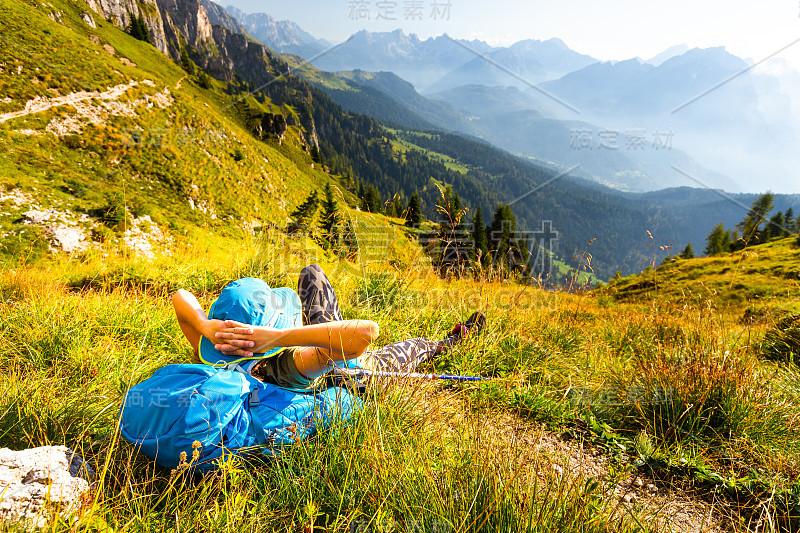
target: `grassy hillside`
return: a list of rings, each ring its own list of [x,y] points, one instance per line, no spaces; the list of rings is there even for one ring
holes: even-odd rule
[[[797,245],[797,235],[768,243],[749,247],[744,250],[720,256],[689,259],[675,259],[643,274],[614,280],[605,292],[620,301],[635,301],[644,298],[675,302],[698,304],[708,301],[730,308],[745,307],[763,310],[789,308],[797,309],[788,302],[796,302],[800,296],[800,249]]]
[[[0,358],[4,372],[0,384],[0,433],[4,447],[18,448],[53,443],[77,447],[104,472],[95,502],[80,524],[106,524],[116,530],[175,529],[197,524],[209,530],[299,530],[312,524],[320,531],[337,531],[369,523],[400,528],[423,522],[426,531],[528,530],[529,523],[543,530],[576,531],[662,531],[688,513],[702,531],[720,522],[740,530],[757,525],[765,509],[789,528],[798,502],[800,375],[795,366],[761,357],[772,324],[741,322],[741,308],[724,312],[702,305],[612,301],[602,295],[550,293],[516,285],[459,281],[446,283],[420,269],[377,263],[355,267],[319,253],[316,258],[331,275],[345,316],[371,318],[381,323],[381,343],[422,335],[437,339],[476,307],[489,314],[488,330],[423,369],[493,377],[484,384],[402,383],[374,390],[352,424],[297,446],[274,461],[190,482],[175,473],[156,468],[116,435],[116,414],[125,390],[164,364],[190,361],[190,352],[172,315],[168,294],[179,286],[196,292],[207,308],[226,281],[245,275],[259,275],[275,286],[292,286],[315,246],[272,234],[219,247],[198,244],[152,261],[54,258],[42,265],[0,269]],[[662,503],[675,511],[656,516]]]
[[[332,180],[308,154],[298,131],[290,127],[282,141],[260,142],[244,129],[231,100],[218,82],[211,80],[209,89],[200,88],[197,81],[149,45],[138,41],[98,17],[96,30],[89,27],[78,17],[80,4],[52,3],[65,24],[52,21],[43,11],[21,2],[4,4],[0,9],[3,39],[12,44],[0,50],[4,73],[0,78],[1,112],[24,111],[25,105],[36,97],[52,107],[43,111],[10,118],[0,123],[0,146],[7,157],[0,158],[0,187],[5,191],[1,226],[5,251],[12,255],[19,245],[41,237],[20,219],[29,209],[54,210],[70,221],[78,220],[71,213],[89,215],[78,222],[97,243],[118,242],[121,232],[104,231],[109,225],[119,230],[132,223],[120,214],[126,206],[131,217],[149,216],[162,231],[178,239],[198,231],[204,236],[216,231],[230,234],[272,223],[285,224],[288,212],[312,189]],[[339,201],[348,204],[352,197],[341,187]],[[116,97],[108,97],[109,87],[123,86]],[[292,109],[278,109],[291,119]],[[97,92],[94,98],[80,91]],[[79,101],[56,100],[65,96]],[[34,48],[23,43],[40,43]]]

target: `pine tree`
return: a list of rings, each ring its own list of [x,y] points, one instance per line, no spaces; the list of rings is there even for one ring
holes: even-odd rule
[[[406,225],[410,227],[419,227],[422,219],[422,213],[421,202],[418,193],[415,191],[411,196],[406,211]]]
[[[790,207],[786,212],[785,217],[786,221],[785,226],[789,233],[790,234],[800,231],[800,228],[797,223],[794,219],[793,209]]]
[[[489,241],[492,257],[492,266],[499,271],[508,271],[511,262],[509,257],[514,254],[517,247],[515,240],[516,228],[515,217],[509,205],[501,205],[496,210],[491,227],[489,237]]]
[[[479,205],[478,207],[472,221],[472,236],[475,253],[474,257],[483,265],[488,261],[489,253],[488,241],[483,221],[483,217],[481,208]]]
[[[704,252],[706,256],[713,256],[728,252],[731,244],[729,232],[725,230],[723,223],[718,223],[712,230],[705,240],[707,244]]]
[[[691,242],[689,242],[684,249],[680,254],[681,259],[691,259],[695,258],[695,255]]]
[[[390,212],[389,216],[397,218],[403,215],[404,208],[403,203],[399,194],[395,194],[391,203]]]
[[[204,89],[209,89],[211,86],[211,78],[201,67],[196,70],[196,76],[197,82],[200,87]]]
[[[789,235],[785,227],[785,218],[782,211],[779,211],[771,217],[763,232],[764,236],[762,241],[766,242],[774,238],[778,238]]]
[[[366,191],[363,182],[359,182],[358,192],[359,206],[363,212],[367,210],[365,201]]]
[[[341,234],[341,245],[340,256],[352,262],[357,262],[358,258],[359,248],[356,234],[350,220],[343,222]]]
[[[458,225],[460,222],[463,215],[461,201],[457,191],[453,191],[452,195],[449,201],[449,211],[450,219],[453,225]]]
[[[370,212],[375,213],[379,213],[383,212],[383,201],[381,197],[380,191],[375,187],[371,187],[372,193],[370,199]]]
[[[126,31],[133,37],[144,42],[151,43],[150,33],[141,11],[137,18],[129,14],[130,21]]]
[[[293,219],[288,231],[291,232],[306,228],[310,225],[319,207],[319,200],[318,193],[315,189],[309,195],[289,216]]]
[[[749,243],[756,243],[761,241],[760,228],[763,223],[767,222],[767,217],[774,205],[774,195],[769,192],[758,197],[752,204],[750,210],[745,218],[737,226],[741,231],[743,239]]]
[[[313,144],[310,150],[310,154],[311,158],[314,163],[321,163],[321,155],[318,144]]]
[[[333,189],[329,183],[326,183],[323,193],[324,197],[322,204],[322,212],[320,218],[320,229],[322,230],[324,242],[329,246],[336,244],[338,231],[338,226],[340,219],[340,215],[338,211],[338,206],[333,194]]]
[[[185,47],[181,42],[180,51],[180,55],[181,67],[190,75],[195,75],[195,66],[189,57]]]

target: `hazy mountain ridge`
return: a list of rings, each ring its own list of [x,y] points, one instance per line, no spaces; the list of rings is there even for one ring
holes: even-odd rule
[[[533,98],[514,87],[488,87],[472,85],[449,90],[427,99],[417,93],[409,83],[390,73],[370,73],[354,71],[326,75],[357,84],[345,90],[321,84],[328,94],[348,111],[365,113],[390,124],[413,129],[435,129],[447,132],[457,132],[482,139],[501,148],[551,167],[558,172],[579,165],[574,174],[620,190],[639,192],[689,184],[687,178],[673,169],[673,163],[684,171],[700,176],[712,186],[731,189],[731,181],[702,167],[680,150],[657,150],[648,144],[649,150],[626,150],[624,137],[620,136],[618,149],[579,149],[575,144],[574,131],[597,131],[601,129],[586,122],[551,119],[536,110]],[[366,87],[370,87],[369,94],[361,93]]]
[[[475,54],[471,50],[481,53],[491,52],[494,48],[482,41],[467,41],[461,40],[457,42],[445,35],[421,40],[414,34],[407,35],[399,29],[393,32],[375,33],[363,30],[353,34],[350,38],[335,49],[313,61],[314,66],[327,71],[361,70],[372,71],[391,71],[420,89],[430,86],[449,72],[474,58]]]
[[[229,4],[224,10],[232,17],[257,40],[274,50],[281,53],[296,54],[306,58],[318,54],[332,45],[324,39],[317,39],[307,32],[294,22],[286,20],[278,21],[266,13],[246,13]],[[203,0],[209,3],[211,0]]]
[[[636,60],[595,64],[567,75],[558,80],[542,83],[543,88],[581,110],[581,115],[591,121],[612,128],[640,128],[670,130],[674,131],[674,146],[688,152],[703,165],[727,175],[741,184],[783,190],[797,190],[796,170],[800,165],[794,146],[798,143],[797,117],[790,98],[780,79],[754,69],[745,61],[718,47],[706,49],[693,49],[665,61],[657,66]],[[766,182],[755,178],[768,174]]]
[[[524,89],[544,81],[560,78],[564,75],[597,62],[594,58],[576,52],[567,47],[560,39],[554,38],[546,41],[532,40],[523,40],[512,45],[489,52],[483,57],[474,57],[468,62],[456,68],[424,91],[426,95],[457,87],[474,84],[489,86],[511,86]]]
[[[735,191],[755,182],[753,177],[767,175],[766,186],[778,190],[797,190],[796,168],[800,168],[800,157],[793,148],[800,138],[796,125],[800,119],[800,104],[793,105],[789,95],[795,94],[799,77],[793,73],[773,77],[768,63],[745,73],[751,64],[720,47],[684,50],[684,46],[673,47],[647,61],[635,59],[599,63],[568,50],[560,41],[524,41],[505,48],[481,48],[475,43],[462,43],[491,58],[490,63],[455,43],[449,44],[462,49],[458,58],[467,60],[433,81],[434,73],[442,73],[443,65],[435,54],[415,55],[424,43],[438,42],[434,38],[423,41],[399,31],[388,33],[359,32],[340,48],[314,64],[321,68],[331,70],[390,70],[434,98],[438,89],[450,89],[471,85],[510,85],[525,89],[536,83],[556,98],[551,98],[532,88],[525,90],[534,102],[533,109],[550,118],[562,120],[577,120],[596,125],[594,130],[645,130],[650,137],[657,131],[673,133],[673,150],[680,150],[696,161],[696,181]],[[558,77],[563,72],[547,72],[540,60],[524,53],[549,44],[552,49],[549,53],[567,55],[589,64]],[[628,184],[639,190],[671,186],[687,182],[670,180],[670,171],[650,176],[637,188],[635,179]],[[499,57],[511,58],[505,65],[516,77],[492,64]],[[530,137],[532,131],[518,131],[516,138]],[[481,109],[475,107],[468,110],[468,115],[481,115]],[[606,183],[614,183],[613,176],[600,176]],[[484,137],[491,140],[493,135],[484,133]]]

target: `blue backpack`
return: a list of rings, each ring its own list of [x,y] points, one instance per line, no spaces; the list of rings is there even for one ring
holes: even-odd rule
[[[158,370],[148,379],[130,388],[126,395],[120,414],[120,428],[122,436],[141,450],[146,456],[167,468],[191,468],[204,471],[217,469],[223,456],[234,455],[244,458],[279,454],[282,446],[289,445],[311,436],[317,431],[345,421],[362,405],[361,400],[342,387],[334,386],[314,392],[300,393],[262,382],[240,371],[203,365],[169,365]]]

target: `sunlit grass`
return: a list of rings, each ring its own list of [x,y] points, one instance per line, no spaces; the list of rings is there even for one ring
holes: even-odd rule
[[[444,282],[427,272],[381,265],[350,265],[319,252],[295,249],[272,233],[261,239],[238,244],[235,260],[226,262],[230,248],[187,247],[149,262],[126,256],[52,259],[40,265],[0,269],[0,366],[0,434],[5,445],[16,448],[62,443],[80,449],[100,467],[109,462],[101,495],[87,520],[101,520],[121,530],[178,529],[177,524],[202,523],[208,530],[283,530],[308,526],[337,532],[353,524],[384,528],[421,524],[422,530],[484,531],[541,529],[567,531],[593,529],[636,530],[636,521],[656,527],[651,517],[624,512],[606,492],[608,480],[542,475],[535,463],[515,464],[514,453],[484,427],[501,410],[559,432],[583,420],[596,420],[613,429],[634,450],[646,434],[650,461],[691,466],[737,479],[755,472],[777,490],[790,490],[798,464],[798,372],[783,364],[760,360],[757,351],[767,327],[742,323],[738,313],[725,314],[706,308],[628,304],[604,305],[596,294],[554,294],[510,283]],[[293,286],[302,264],[313,256],[330,273],[346,317],[370,317],[381,323],[381,344],[416,336],[440,338],[477,308],[490,316],[484,333],[465,342],[423,369],[494,378],[483,384],[428,383],[376,389],[351,424],[297,445],[278,459],[198,480],[185,480],[150,463],[116,435],[117,412],[125,390],[165,364],[189,361],[190,352],[172,315],[169,296],[176,288],[190,288],[207,308],[226,281],[247,275],[262,276],[275,286]],[[683,480],[692,483],[691,469]]]

